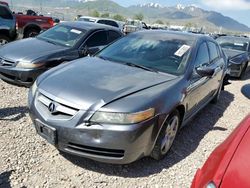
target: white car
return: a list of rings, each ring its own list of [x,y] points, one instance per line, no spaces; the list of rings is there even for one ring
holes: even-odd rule
[[[123,25],[121,24],[117,21],[110,19],[104,18],[92,17],[86,16],[82,16],[78,18],[78,21],[83,21],[97,23],[108,25],[116,27],[120,29],[121,30],[123,29]]]

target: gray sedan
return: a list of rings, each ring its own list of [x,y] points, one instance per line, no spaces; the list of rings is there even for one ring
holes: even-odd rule
[[[226,60],[218,44],[211,38],[205,36],[163,31],[144,31],[131,34],[117,41],[100,52],[94,57],[88,57],[77,60],[72,63],[61,65],[41,75],[29,91],[29,101],[30,115],[34,123],[37,133],[60,150],[65,152],[103,162],[124,164],[132,162],[144,156],[150,156],[158,160],[163,158],[170,149],[178,131],[182,127],[201,109],[211,101],[215,103],[219,98],[225,72]]]

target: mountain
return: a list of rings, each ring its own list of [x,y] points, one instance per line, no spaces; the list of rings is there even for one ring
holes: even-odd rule
[[[175,25],[192,25],[198,27],[202,27],[211,30],[211,31],[220,28],[227,30],[233,31],[250,32],[250,28],[245,25],[240,23],[233,19],[225,16],[217,12],[204,10],[194,5],[183,6],[182,4],[178,4],[175,6],[170,7],[164,6],[158,3],[151,3],[135,5],[128,7],[123,7],[111,0],[8,0],[14,4],[34,6],[34,5],[41,6],[42,1],[43,6],[50,7],[70,7],[72,11],[67,10],[64,14],[69,14],[71,18],[79,14],[89,14],[89,11],[96,10],[102,13],[119,14],[123,15],[131,19],[135,14],[142,13],[144,17],[145,22],[149,22],[153,23],[157,20],[162,20],[163,22]],[[45,8],[42,9],[45,10]]]
[[[165,20],[170,23],[177,23],[181,24],[190,23],[194,23],[194,25],[197,25],[205,27],[207,26],[212,28],[216,28],[221,27],[227,30],[239,31],[246,32],[250,32],[250,28],[229,17],[224,16],[221,14],[217,12],[213,11],[207,11],[200,8],[195,5],[184,6],[180,4],[177,4],[177,5],[173,7],[169,7],[163,6],[159,4],[150,3],[148,4],[142,4],[131,6],[128,8],[134,11],[132,12],[140,12],[144,14],[145,18],[154,19],[161,19]]]

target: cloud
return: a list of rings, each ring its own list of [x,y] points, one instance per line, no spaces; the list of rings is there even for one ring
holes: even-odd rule
[[[205,5],[214,9],[221,10],[250,10],[250,1],[248,0],[202,0],[202,3]]]

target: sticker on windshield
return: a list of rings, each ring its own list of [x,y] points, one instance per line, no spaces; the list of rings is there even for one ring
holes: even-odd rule
[[[244,44],[242,43],[234,43],[235,46],[244,46]]]
[[[182,45],[175,53],[174,55],[179,56],[177,57],[182,57],[190,48],[190,46],[186,45]]]
[[[81,34],[82,32],[82,31],[74,29],[72,29],[69,31],[77,34]]]

